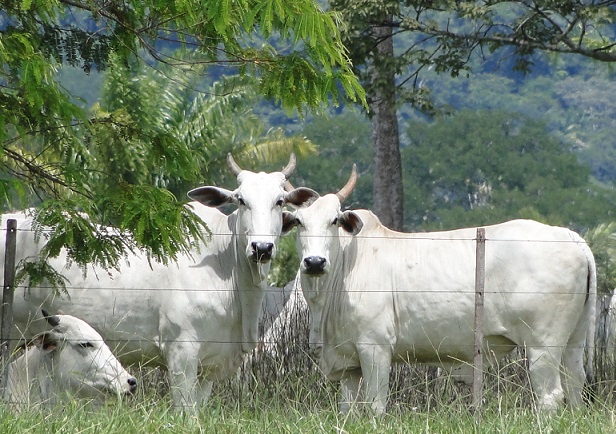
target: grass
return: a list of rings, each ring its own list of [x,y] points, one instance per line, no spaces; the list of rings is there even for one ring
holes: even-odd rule
[[[459,405],[450,405],[427,411],[414,411],[394,412],[377,419],[370,416],[342,416],[327,403],[320,408],[310,408],[298,402],[288,404],[263,402],[253,408],[242,408],[226,404],[216,397],[195,416],[170,411],[168,403],[161,401],[133,401],[122,404],[114,402],[96,409],[73,403],[66,406],[38,412],[27,412],[16,416],[4,408],[0,408],[0,430],[3,434],[42,433],[207,433],[385,433],[510,433],[613,432],[616,428],[615,410],[606,405],[595,405],[590,408],[572,412],[566,408],[552,415],[538,414],[529,408],[510,407],[500,399],[486,406],[479,417]]]
[[[122,401],[110,400],[104,405],[96,408],[82,401],[73,401],[57,407],[29,411],[16,415],[0,402],[0,434],[46,433],[232,433],[245,434],[260,433],[446,433],[525,433],[616,432],[616,409],[613,393],[616,387],[616,363],[598,350],[596,358],[596,401],[584,408],[575,411],[566,407],[550,415],[535,412],[523,354],[516,354],[496,366],[488,368],[484,377],[484,403],[478,415],[471,410],[470,390],[456,385],[446,377],[436,377],[434,370],[412,365],[399,365],[391,371],[389,413],[379,418],[364,414],[340,415],[337,410],[339,395],[338,385],[324,379],[308,355],[305,334],[277,339],[278,351],[276,356],[262,355],[243,367],[238,376],[216,384],[210,402],[195,415],[184,414],[172,408],[167,391],[168,387],[164,373],[158,370],[146,369],[135,372],[140,380],[141,388],[136,396]]]
[[[264,372],[263,365],[273,362],[263,359],[248,367],[243,376],[218,383],[209,404],[194,415],[174,411],[169,400],[164,379],[160,372],[148,370],[141,373],[142,383],[148,383],[135,397],[119,401],[112,399],[102,406],[95,408],[82,401],[73,401],[57,407],[30,411],[16,415],[0,403],[0,432],[4,434],[41,433],[226,433],[248,434],[257,433],[527,433],[616,432],[616,412],[607,382],[602,382],[601,396],[588,407],[573,411],[566,407],[550,415],[535,412],[524,368],[515,360],[487,371],[484,400],[480,413],[475,414],[469,406],[470,398],[466,390],[444,378],[433,379],[433,371],[421,367],[400,365],[392,373],[392,386],[388,413],[378,419],[366,414],[340,415],[337,410],[338,386],[323,379],[313,365],[305,371],[279,369],[276,381],[270,382],[259,376]]]

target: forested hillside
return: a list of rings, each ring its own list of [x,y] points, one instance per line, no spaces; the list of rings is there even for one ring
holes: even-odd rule
[[[606,65],[578,58],[546,56],[537,60],[539,66],[527,74],[522,74],[507,63],[488,62],[477,67],[479,72],[458,77],[428,73],[424,85],[429,88],[440,114],[432,117],[410,109],[402,110],[403,165],[405,180],[405,226],[411,229],[456,227],[467,224],[482,224],[518,217],[534,218],[583,230],[614,218],[612,209],[616,209],[616,144],[612,132],[616,127],[616,88],[610,83],[614,75]],[[358,164],[361,176],[358,187],[352,198],[352,206],[369,208],[371,204],[372,154],[369,122],[365,114],[354,108],[344,107],[330,110],[326,115],[303,118],[288,113],[263,100],[255,109],[264,121],[266,128],[282,128],[289,135],[305,136],[317,145],[320,158],[307,158],[298,165],[297,181],[324,193],[334,190],[344,182],[354,161]],[[74,68],[63,68],[58,77],[70,91],[84,98],[84,104],[92,105],[97,101],[104,74],[86,74]]]
[[[458,76],[431,70],[422,71],[416,87],[430,97],[430,115],[404,104],[399,110],[405,206],[404,225],[407,229],[448,228],[472,224],[485,224],[517,217],[527,217],[584,230],[613,220],[613,210],[616,204],[616,148],[612,132],[616,126],[616,88],[610,84],[615,74],[608,65],[581,57],[536,53],[529,57],[524,72],[509,48],[490,53],[475,54],[468,63],[469,68]],[[363,109],[341,105],[330,109],[322,116],[302,116],[282,110],[270,101],[264,100],[250,107],[263,121],[263,131],[283,130],[288,137],[306,137],[317,146],[319,158],[300,158],[295,182],[312,187],[323,193],[335,190],[347,177],[352,163],[358,163],[361,177],[350,206],[371,208],[373,202],[372,191],[373,166],[370,122]],[[58,79],[72,93],[82,98],[84,107],[93,107],[100,99],[105,73],[89,72],[66,66],[59,71]],[[224,71],[220,68],[209,68],[204,76],[202,88],[220,78]],[[407,35],[396,38],[396,50],[400,52],[415,42]]]

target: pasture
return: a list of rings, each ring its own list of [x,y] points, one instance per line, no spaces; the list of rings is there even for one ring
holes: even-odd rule
[[[112,398],[102,406],[92,407],[84,401],[77,401],[58,407],[23,413],[16,417],[5,404],[0,404],[0,432],[5,433],[91,433],[95,432],[186,433],[206,432],[227,433],[276,433],[281,432],[348,433],[379,432],[466,433],[613,432],[616,428],[615,401],[611,393],[616,386],[616,365],[598,341],[596,355],[597,396],[594,403],[583,409],[575,411],[564,408],[552,415],[538,414],[532,410],[533,399],[521,354],[509,358],[498,366],[486,369],[484,403],[479,417],[469,408],[470,392],[444,378],[436,378],[432,370],[417,366],[399,365],[392,372],[392,386],[387,414],[378,419],[365,415],[339,415],[338,408],[339,385],[325,380],[308,355],[308,317],[300,315],[294,318],[293,334],[288,330],[277,338],[277,354],[256,356],[253,361],[242,368],[240,376],[215,384],[211,400],[195,417],[174,411],[168,391],[168,382],[162,371],[150,368],[134,371],[141,386],[135,396],[119,401]]]
[[[517,351],[484,371],[484,402],[477,413],[471,406],[470,389],[456,384],[446,376],[438,376],[435,369],[401,363],[392,368],[386,414],[378,419],[367,413],[341,415],[338,410],[340,384],[326,380],[310,355],[309,338],[310,319],[305,312],[294,316],[291,325],[270,338],[272,345],[258,345],[249,361],[242,365],[237,375],[215,383],[209,404],[199,406],[196,413],[182,412],[172,397],[169,378],[161,368],[132,366],[131,372],[137,377],[140,387],[134,396],[120,400],[110,399],[103,404],[94,405],[82,400],[26,412],[16,417],[7,404],[0,404],[0,432],[150,432],[325,432],[439,432],[611,432],[616,424],[613,392],[616,386],[616,368],[610,353],[599,340],[596,348],[593,402],[577,411],[565,406],[550,414],[535,412],[536,403],[531,389],[524,351]],[[276,351],[263,352],[263,347],[272,348]]]

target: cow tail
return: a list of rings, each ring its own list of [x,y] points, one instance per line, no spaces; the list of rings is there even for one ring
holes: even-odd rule
[[[597,285],[597,277],[596,266],[594,256],[588,245],[585,242],[581,245],[587,258],[588,264],[587,291],[587,298],[585,308],[585,316],[588,322],[586,337],[586,350],[587,354],[585,367],[587,383],[592,387],[594,386],[594,362],[595,348],[596,326]]]

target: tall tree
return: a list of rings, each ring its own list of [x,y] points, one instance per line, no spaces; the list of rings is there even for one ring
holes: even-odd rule
[[[386,25],[376,26],[372,30],[376,44],[374,60],[370,69],[373,84],[369,88],[368,98],[372,123],[374,150],[374,184],[373,188],[375,213],[380,216],[383,224],[395,230],[403,230],[403,191],[400,149],[396,104],[396,95],[395,72],[389,65],[389,59],[394,58],[394,51],[392,33],[392,28]],[[392,19],[391,15],[386,15],[382,23],[387,23]],[[391,202],[391,198],[401,198]]]
[[[397,68],[395,63],[392,27],[390,24],[394,16],[399,14],[399,5],[394,2],[379,2],[340,0],[334,0],[331,4],[332,8],[342,12],[346,25],[342,38],[351,49],[351,56],[357,72],[366,90],[369,112],[372,124],[374,171],[373,196],[373,209],[385,226],[401,231],[403,223],[403,190],[397,114],[396,81]]]
[[[386,110],[406,102],[427,113],[434,114],[435,107],[421,78],[426,70],[457,75],[464,71],[470,72],[469,61],[476,53],[480,58],[486,53],[502,50],[503,55],[516,57],[516,68],[525,71],[531,69],[538,53],[547,52],[576,54],[604,62],[616,62],[616,35],[611,24],[616,13],[616,1],[581,2],[573,0],[543,2],[535,1],[490,1],[484,2],[449,0],[430,1],[401,0],[332,0],[332,9],[340,12],[346,25],[343,31],[343,40],[349,48],[355,70],[366,88],[373,122],[375,170],[386,170],[374,176],[374,190],[382,204],[374,207],[382,220],[393,226],[402,218],[402,186],[392,187],[391,183],[402,183],[400,167],[392,162],[396,152],[394,143],[398,143],[398,130],[391,127],[391,116],[379,123],[382,108],[371,97],[378,94],[395,95],[396,103],[388,102]],[[395,52],[387,59],[389,51],[384,50],[384,39],[392,39]],[[372,73],[377,68],[381,71],[380,78],[394,73],[396,80],[379,79]]]
[[[90,221],[119,225],[124,230],[143,235],[134,239],[139,247],[149,247],[157,258],[187,250],[186,234],[196,234],[198,224],[175,197],[159,185],[137,179],[137,173],[153,173],[158,166],[164,173],[176,173],[190,150],[162,129],[156,130],[157,158],[133,160],[149,166],[125,172],[121,183],[106,190],[95,187],[95,183],[104,177],[92,169],[101,153],[90,148],[99,144],[90,138],[107,134],[110,140],[131,139],[121,134],[137,134],[137,130],[119,128],[118,116],[91,116],[53,78],[60,63],[80,66],[86,71],[106,69],[113,55],[119,63],[131,67],[144,62],[153,67],[162,64],[187,69],[204,64],[256,76],[260,93],[289,109],[317,108],[324,102],[337,102],[344,95],[353,99],[363,99],[363,91],[353,74],[338,32],[336,15],[322,10],[314,0],[294,0],[282,2],[275,0],[198,0],[156,1],[48,0],[26,1],[10,0],[3,3],[0,43],[0,193],[5,210],[24,203],[15,200],[18,195],[37,195],[46,203],[40,222],[59,227],[53,234],[56,246],[73,242],[69,250],[77,252],[94,232]],[[104,206],[113,203],[121,187],[125,205],[115,221],[100,221],[105,214]],[[110,264],[116,259],[124,245],[103,242]],[[284,50],[278,50],[269,40],[284,41]],[[142,217],[152,223],[144,233]],[[122,150],[133,155],[141,151],[137,148]],[[164,232],[169,239],[163,244],[159,235]],[[87,260],[87,255],[75,257],[79,261]]]

